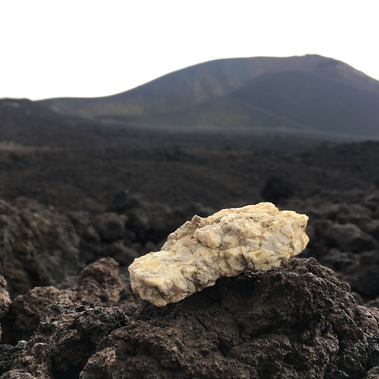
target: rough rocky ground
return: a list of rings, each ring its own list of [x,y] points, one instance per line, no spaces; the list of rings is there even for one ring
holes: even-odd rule
[[[214,211],[196,203],[176,208],[143,201],[124,192],[120,192],[103,213],[93,213],[89,211],[68,211],[64,213],[53,209],[49,209],[34,201],[19,199],[11,204],[4,201],[0,202],[0,218],[2,225],[0,232],[1,243],[0,266],[1,272],[8,283],[8,289],[12,298],[38,286],[65,286],[70,277],[77,275],[86,265],[103,257],[112,257],[120,264],[122,272],[126,272],[126,268],[136,257],[151,251],[158,251],[168,234],[196,214],[205,217]],[[290,198],[279,207],[304,213],[310,216],[307,232],[310,238],[309,244],[301,257],[315,257],[323,264],[333,269],[339,278],[349,283],[358,301],[363,304],[379,305],[379,191],[374,190],[335,191],[324,195],[329,201],[324,200],[319,194],[304,200]]]
[[[145,377],[150,378],[288,378],[378,378],[379,262],[379,200],[377,162],[379,154],[379,142],[340,144],[290,140],[285,138],[227,134],[173,134],[169,131],[147,131],[96,124],[74,119],[68,120],[35,108],[26,100],[18,107],[0,111],[0,276],[0,314],[2,333],[0,348],[0,371],[4,378],[95,378]],[[263,200],[272,201],[281,208],[308,214],[310,243],[301,256],[277,271],[244,275],[218,281],[217,285],[182,302],[159,310],[140,301],[129,289],[127,267],[135,257],[160,248],[167,235],[195,214],[206,216],[222,208],[256,203]]]
[[[379,364],[379,309],[360,306],[349,291],[349,286],[336,278],[332,270],[326,268],[313,259],[293,259],[277,270],[242,274],[237,277],[218,280],[215,286],[206,289],[178,303],[159,308],[146,302],[135,312],[142,302],[133,295],[127,282],[120,279],[117,264],[112,258],[104,258],[88,266],[81,272],[76,286],[62,290],[51,287],[36,288],[17,298],[10,304],[6,299],[2,309],[9,307],[9,313],[3,317],[3,343],[0,347],[0,378],[210,378],[354,378],[375,377],[375,371]]]

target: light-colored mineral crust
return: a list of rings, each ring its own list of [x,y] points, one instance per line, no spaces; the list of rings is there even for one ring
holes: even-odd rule
[[[291,257],[299,254],[305,247],[309,240],[305,232],[308,217],[292,211],[279,211],[272,203],[261,203],[240,208],[224,209],[206,218],[196,216],[169,235],[167,241],[159,252],[152,252],[134,260],[129,268],[132,289],[143,298],[160,307],[170,303],[177,302],[188,296],[209,286],[214,285],[217,279],[224,276],[228,277],[237,275],[244,271],[267,270],[276,268]]]

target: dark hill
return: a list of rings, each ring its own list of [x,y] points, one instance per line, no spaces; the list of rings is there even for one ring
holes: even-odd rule
[[[201,127],[244,127],[274,131],[304,132],[323,136],[328,135],[373,138],[379,138],[379,82],[340,61],[315,55],[308,55],[300,57],[278,58],[257,57],[218,60],[204,63],[171,73],[134,89],[117,95],[100,98],[68,98],[44,100],[38,103],[59,113],[92,118],[112,119],[121,122],[140,126]]]
[[[328,78],[319,74],[288,71],[274,74],[267,74],[251,81],[246,85],[233,92],[194,106],[173,112],[169,112],[151,115],[122,117],[118,119],[135,124],[153,125],[198,126],[215,126],[232,128],[249,127],[259,130],[286,131],[298,132],[323,136],[331,135],[344,137],[348,135],[353,136],[370,138],[379,136],[378,110],[379,94],[358,89],[349,83]]]

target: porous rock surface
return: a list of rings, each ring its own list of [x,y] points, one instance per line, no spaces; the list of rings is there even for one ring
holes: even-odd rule
[[[147,302],[138,312],[138,320],[112,333],[99,344],[97,353],[90,358],[81,375],[81,379],[120,378],[251,378],[363,378],[374,363],[372,359],[379,349],[370,337],[378,334],[378,323],[366,308],[359,306],[349,291],[348,286],[337,279],[332,271],[322,266],[312,259],[292,259],[276,270],[266,272],[244,273],[236,277],[219,279],[216,284],[178,303],[159,308]]]
[[[370,310],[358,304],[349,291],[348,285],[339,281],[331,270],[326,268],[313,259],[292,258],[276,270],[243,273],[236,277],[218,279],[215,286],[207,288],[180,302],[159,308],[146,301],[136,314],[128,318],[122,304],[122,295],[117,303],[103,303],[80,300],[73,302],[54,302],[42,315],[38,326],[27,342],[19,342],[16,346],[0,345],[0,366],[4,379],[19,378],[78,378],[85,379],[158,378],[163,379],[186,378],[247,378],[252,379],[285,378],[350,378],[363,379],[367,373],[373,374],[379,363],[378,322]],[[107,265],[107,270],[95,270],[98,284],[107,287],[109,280],[101,280],[100,276],[112,270],[112,261],[102,262],[99,267]]]
[[[37,287],[14,299],[7,314],[3,315],[2,323],[4,330],[0,346],[0,375],[4,373],[6,378],[59,378],[63,356],[75,363],[63,369],[63,377],[77,377],[78,371],[76,362],[85,362],[93,352],[97,343],[112,330],[126,324],[128,316],[133,315],[142,302],[139,297],[133,293],[127,280],[123,282],[120,278],[117,262],[111,258],[103,258],[85,268],[76,280],[72,281],[75,286],[60,290],[54,287]],[[52,357],[56,352],[58,364],[52,361]],[[46,342],[47,334],[50,342]],[[35,338],[42,339],[39,343]]]
[[[40,319],[53,302],[58,301],[65,302],[70,301],[70,298],[74,298],[74,294],[67,291],[60,292],[57,288],[50,286],[46,287],[36,287],[29,291],[23,295],[19,295],[12,303],[10,307],[9,312],[2,321],[4,332],[1,342],[4,343],[14,344],[21,340],[28,340],[40,322]]]
[[[150,253],[134,260],[133,264],[129,266],[132,289],[143,298],[158,306],[163,306],[169,303],[176,302],[206,287],[212,286],[218,278],[225,276],[235,276],[245,271],[268,270],[279,267],[281,263],[298,254],[304,249],[309,240],[305,232],[308,217],[292,211],[280,211],[271,203],[261,203],[240,208],[224,209],[206,218],[195,216],[168,237],[167,241],[159,252]]]
[[[59,378],[63,377],[76,378],[91,355],[96,351],[96,347],[100,340],[116,329],[126,325],[127,318],[123,311],[117,307],[107,308],[85,301],[72,304],[55,303],[51,306],[42,318],[39,325],[32,338],[26,345],[25,349],[14,359],[11,370],[4,374],[1,378]]]
[[[41,318],[52,304],[55,302],[67,304],[72,304],[78,301],[84,300],[106,306],[118,306],[122,307],[126,315],[132,315],[139,306],[141,302],[137,295],[133,293],[128,282],[124,282],[120,279],[118,262],[111,258],[103,258],[83,269],[73,287],[61,290],[52,286],[42,287],[36,287],[26,293],[15,298],[11,305],[8,304],[9,312],[0,316],[4,330],[1,343],[14,344],[21,340],[28,340],[38,326]]]

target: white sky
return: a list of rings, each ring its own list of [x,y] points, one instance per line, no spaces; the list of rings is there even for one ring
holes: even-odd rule
[[[310,54],[318,54],[341,60],[379,80],[379,0],[249,0],[224,1],[220,0],[102,0],[0,0],[0,97],[28,98],[32,100],[55,97],[92,97],[109,95],[125,91],[170,72],[198,63],[219,58],[261,56],[286,56]]]

